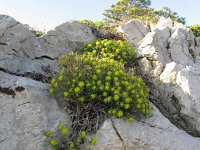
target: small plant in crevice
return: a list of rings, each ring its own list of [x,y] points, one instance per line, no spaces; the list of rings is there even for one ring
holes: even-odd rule
[[[200,25],[196,24],[197,25],[188,26],[188,28],[190,28],[193,32],[196,37],[200,37]]]
[[[86,143],[90,144],[90,148],[88,149],[92,149],[93,147],[96,143],[96,138],[91,138],[90,141],[87,137],[87,133],[84,131],[80,131],[80,132],[76,139],[72,140],[71,135],[69,135],[74,133],[70,133],[70,131],[63,125],[65,124],[59,124],[57,129],[58,131],[58,135],[53,135],[51,130],[48,130],[44,132],[44,135],[47,137],[49,145],[51,146],[52,150],[79,150],[83,149],[83,145]]]
[[[112,26],[104,21],[90,21],[92,20],[82,19],[84,20],[79,20],[80,23],[86,24],[90,27],[94,28],[98,30],[105,29],[106,30],[110,28]]]
[[[98,33],[97,36],[98,37],[102,38],[101,39],[103,38],[120,39],[122,38],[121,34],[118,32],[117,31],[117,25],[111,24],[103,20],[101,21],[93,21],[85,19],[83,20],[79,20],[78,22],[83,24],[87,24],[85,25],[89,26],[93,31],[97,30],[95,31],[103,31],[103,30],[105,31],[103,37],[101,34],[100,37]],[[105,37],[106,36],[108,37]]]
[[[104,58],[108,57],[115,60],[125,64],[125,66],[130,66],[136,61],[137,57],[135,52],[133,48],[130,44],[120,40],[109,40],[106,39],[102,40],[96,40],[90,43],[85,43],[82,48],[81,47],[80,53],[83,53],[91,55],[91,54],[95,56],[100,56],[98,57]]]
[[[30,27],[29,30],[37,36],[35,37],[40,37],[44,35],[45,33],[45,31],[43,31],[37,28],[34,28]]]

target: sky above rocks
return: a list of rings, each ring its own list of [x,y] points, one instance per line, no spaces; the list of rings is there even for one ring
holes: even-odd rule
[[[4,14],[9,15],[13,17],[17,20],[25,24],[28,24],[33,27],[38,28],[42,30],[48,30],[53,28],[58,25],[67,21],[78,20],[82,19],[99,20],[103,19],[103,15],[104,10],[108,8],[119,0],[0,0],[0,14]],[[200,0],[152,0],[152,8],[160,9],[165,6],[169,7],[174,11],[178,12],[179,15],[185,17],[188,25],[195,24],[200,24],[200,10],[199,8],[200,4]]]

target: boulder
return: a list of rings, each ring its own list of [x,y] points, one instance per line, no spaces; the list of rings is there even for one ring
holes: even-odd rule
[[[142,39],[144,38],[149,31],[148,30],[141,21],[137,20],[131,20],[126,23],[121,25],[122,26],[119,26],[117,30],[122,33],[126,36],[126,40],[132,44],[137,47]],[[133,33],[135,34],[132,34]]]
[[[82,24],[76,23],[78,22],[65,23],[57,27],[53,30],[49,31],[41,37],[37,37],[30,31],[28,27],[18,22],[11,17],[3,15],[0,15],[0,23],[1,21],[0,28],[0,69],[5,71],[15,73],[22,75],[26,75],[28,73],[36,74],[37,75],[50,76],[52,72],[57,71],[57,67],[58,63],[57,61],[62,55],[66,54],[71,51],[79,49],[82,45],[82,44],[86,42],[90,42],[95,39],[95,37],[92,32],[90,28]]]
[[[141,41],[136,51],[140,57],[139,64],[143,75],[152,90],[154,100],[154,104],[173,122],[178,126],[184,128],[188,132],[196,136],[200,136],[200,112],[199,114],[200,106],[200,96],[198,91],[200,91],[200,87],[198,83],[200,83],[200,43],[199,38],[195,37],[190,29],[186,28],[183,24],[174,22],[172,20],[168,19],[161,18],[155,26],[151,30]],[[121,31],[129,33],[126,34],[127,38],[131,38],[131,36],[136,34],[134,31],[135,27],[130,28],[132,29]],[[122,25],[124,29],[130,27],[126,24]],[[132,44],[136,44],[133,41]]]
[[[26,72],[35,72],[43,74],[45,74],[45,73],[42,69],[42,65],[39,61],[35,60],[36,54],[36,50],[39,46],[40,45],[37,40],[35,36],[27,27],[20,23],[15,20],[11,17],[3,15],[0,15],[0,66],[1,70],[8,70],[12,72],[24,74]]]
[[[150,68],[149,73],[156,77],[161,73],[166,63],[170,62],[169,54],[167,52],[167,48],[168,44],[167,44],[170,33],[168,28],[165,28],[165,30],[161,30],[157,29],[147,34],[142,41],[137,51],[138,55],[138,56],[142,57],[142,60],[146,59],[149,61],[150,61],[152,67]]]
[[[79,49],[82,45],[82,44],[86,42],[90,42],[96,39],[96,38],[89,27],[83,24],[76,22],[67,22],[58,26],[53,30],[48,31],[47,34],[41,37],[40,42],[41,42],[43,47],[42,49],[37,49],[40,51],[37,51],[37,57],[46,56],[47,56],[53,59],[57,59],[61,57],[61,55],[66,54],[71,51],[73,51]]]
[[[111,119],[106,121],[96,135],[97,140],[97,144],[95,145],[95,149],[100,150],[108,149],[111,150],[134,150],[132,149],[141,150],[156,150],[161,149],[161,150],[165,149],[174,150],[200,150],[200,139],[193,137],[182,130],[179,129],[174,125],[160,113],[158,109],[154,107],[154,112],[153,110],[154,117],[147,120],[142,120],[131,123],[121,119]]]
[[[47,83],[43,83],[24,77],[20,77],[0,72],[0,119],[0,149],[3,150],[42,150],[49,145],[45,142],[44,131],[49,130],[55,131],[59,123],[65,123],[68,127],[71,122],[69,117],[66,112],[61,110],[58,105],[54,96],[50,95],[48,91],[49,86]]]

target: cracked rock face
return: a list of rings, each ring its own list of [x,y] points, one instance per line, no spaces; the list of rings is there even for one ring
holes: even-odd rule
[[[12,18],[8,16],[0,15],[0,68],[3,69],[18,73],[33,72],[43,72],[41,69],[41,65],[38,61],[34,61],[35,55],[35,51],[37,48],[38,43],[37,42],[36,38],[33,33],[30,32],[29,29],[20,23],[16,21]]]
[[[148,32],[149,32],[147,28],[145,27],[144,26],[142,22],[138,20],[131,20],[126,23],[127,24],[122,24],[122,25],[118,27],[118,31],[126,35],[126,37],[127,41],[131,43],[132,44],[137,47],[142,39],[145,37]],[[135,34],[132,34],[133,33]]]
[[[48,93],[48,84],[43,83],[27,78],[14,76],[0,71],[0,79],[1,83],[0,88],[0,150],[41,150],[45,149],[45,142],[44,131],[49,129],[54,131],[57,127],[59,123],[65,123],[68,127],[70,124],[70,119],[68,115],[64,111],[60,110],[56,101],[54,97]]]
[[[154,95],[154,102],[166,116],[168,116],[170,120],[180,127],[184,128],[188,132],[196,136],[200,136],[200,85],[199,87],[200,79],[200,65],[199,61],[200,55],[200,43],[199,39],[194,36],[191,30],[187,28],[183,25],[179,23],[174,22],[169,19],[162,19],[154,27],[151,32],[147,33],[145,37],[142,40],[136,51],[141,58],[139,61],[140,67],[142,70],[144,77],[147,76],[151,80],[149,85],[153,85],[152,92]],[[128,31],[123,31],[129,33],[126,34],[127,38],[132,37],[128,35],[134,35],[135,33],[131,29]],[[129,26],[124,24],[123,26]]]
[[[92,32],[90,28],[84,25],[75,22],[69,23],[65,23],[48,32],[43,36],[38,38],[25,26],[12,18],[4,15],[0,15],[0,70],[7,70],[13,73],[17,73],[22,75],[28,73],[36,73],[41,75],[48,76],[50,72],[57,71],[57,66],[58,62],[57,61],[60,57],[62,55],[74,50],[79,49],[82,44],[86,42],[90,42],[95,39],[95,37]]]
[[[92,32],[91,29],[84,25],[76,22],[72,22],[72,23],[67,22],[67,23],[62,24],[57,27],[53,30],[47,32],[47,34],[43,36],[40,40],[41,44],[42,42],[43,49],[37,49],[39,50],[37,53],[37,57],[46,56],[47,56],[54,59],[60,58],[61,55],[66,54],[71,51],[73,51],[80,48],[81,45],[86,42],[90,42],[94,40],[96,38],[95,37]],[[45,48],[45,52],[44,50]]]
[[[132,123],[119,119],[107,120],[103,125],[96,135],[97,140],[97,144],[95,145],[95,149],[102,150],[108,149],[111,150],[160,150],[164,149],[169,150],[200,150],[200,138],[195,138],[183,131],[179,129],[175,126],[159,112],[159,110],[154,107],[154,112],[153,110],[154,117],[147,120],[136,121]]]

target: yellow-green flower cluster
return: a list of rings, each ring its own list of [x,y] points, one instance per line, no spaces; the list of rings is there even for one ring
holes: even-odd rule
[[[200,37],[200,24],[196,24],[196,25],[189,26],[189,27],[193,32],[196,37]]]
[[[63,125],[65,124],[59,124],[58,127],[58,129],[62,135],[66,136],[68,133],[68,129]]]
[[[89,20],[85,19],[83,20],[79,20],[80,23],[86,24],[90,27],[100,30],[102,29],[106,29],[110,28],[110,24],[109,24],[105,21],[94,21],[96,22]]]
[[[81,49],[81,53],[86,53],[90,55],[102,57],[108,57],[117,61],[119,61],[125,64],[125,65],[129,65],[135,62],[136,58],[136,55],[132,46],[129,44],[123,41],[119,40],[118,41],[114,40],[109,40],[105,39],[103,40],[96,40],[90,43],[86,43]]]
[[[48,130],[44,132],[44,134],[48,139],[49,137],[49,144],[51,145],[52,149],[52,150],[65,149],[74,150],[81,149],[81,148],[85,141],[87,141],[91,146],[96,144],[97,141],[96,138],[91,138],[89,141],[87,138],[87,133],[85,131],[81,131],[78,137],[74,140],[70,139],[70,136],[68,134],[68,128],[66,128],[64,124],[59,124],[57,128],[60,134],[61,134],[60,138],[57,138],[53,135],[51,130]]]
[[[123,63],[114,60],[107,57],[100,59],[91,55],[86,54],[78,55],[74,53],[71,53],[65,57],[61,61],[61,71],[58,77],[51,80],[50,92],[58,91],[67,101],[73,100],[86,106],[91,102],[96,103],[105,103],[106,107],[110,109],[109,114],[121,118],[125,116],[132,112],[139,112],[147,116],[151,108],[148,99],[149,94],[149,90],[141,78],[137,78],[134,76],[126,73],[124,68]]]

